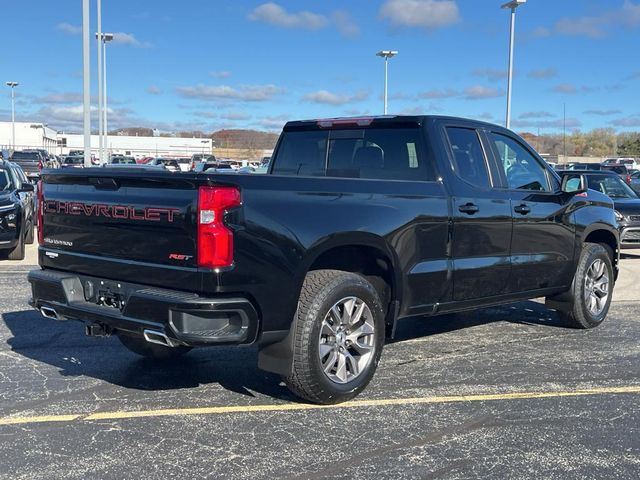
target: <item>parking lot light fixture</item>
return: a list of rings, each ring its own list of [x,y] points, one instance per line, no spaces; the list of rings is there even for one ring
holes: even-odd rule
[[[527,0],[512,0],[502,5],[501,9],[511,9],[510,22],[509,55],[508,66],[508,75],[507,96],[506,119],[505,124],[506,128],[510,128],[511,106],[512,87],[513,67],[514,36],[515,32],[515,19],[516,9],[520,6],[525,4]]]
[[[384,77],[384,115],[386,115],[388,111],[388,60],[398,54],[398,51],[388,50],[383,50],[376,53],[377,56],[384,58],[385,62]]]
[[[15,139],[15,88],[20,84],[14,81],[6,82],[6,85],[11,88],[11,106],[12,128],[12,148],[14,151],[16,146]]]

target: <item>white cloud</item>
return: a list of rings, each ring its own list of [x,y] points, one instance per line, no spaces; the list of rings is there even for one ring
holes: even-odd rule
[[[640,127],[640,115],[631,116],[617,119],[610,122],[612,125],[622,127]]]
[[[529,34],[529,36],[548,37],[554,33],[559,35],[574,36],[581,36],[596,39],[600,39],[608,36],[611,31],[619,27],[635,28],[640,26],[640,3],[636,3],[630,0],[625,0],[622,6],[602,12],[600,15],[594,16],[568,17],[563,18],[556,22],[552,29],[544,27],[540,27]],[[543,33],[535,36],[535,32]]]
[[[448,88],[444,90],[440,89],[434,89],[427,91],[419,93],[418,96],[419,98],[428,99],[441,99],[454,97],[458,95],[458,92],[452,89]]]
[[[532,70],[528,73],[527,77],[534,79],[541,79],[552,78],[558,75],[557,69],[552,67],[548,67],[550,68],[536,69]]]
[[[252,118],[253,117],[249,114],[245,112],[237,111],[233,111],[231,112],[227,112],[220,114],[220,118],[227,120],[237,121],[238,120],[248,120]]]
[[[588,115],[607,116],[614,115],[622,113],[621,110],[617,109],[610,109],[606,110],[600,109],[591,109],[583,112],[583,113]]]
[[[445,27],[459,22],[461,19],[456,1],[452,0],[386,0],[379,10],[379,18],[390,22],[392,26],[397,27],[423,28],[429,30]]]
[[[520,119],[526,119],[547,118],[552,118],[556,116],[551,113],[546,111],[531,111],[527,112],[524,112],[517,117]]]
[[[209,73],[209,75],[215,78],[224,79],[228,78],[232,75],[230,71],[213,71]]]
[[[326,90],[320,90],[318,91],[309,93],[303,96],[303,100],[308,102],[332,105],[344,105],[350,103],[366,100],[369,96],[369,92],[365,91],[359,91],[351,95],[338,94],[330,92]]]
[[[160,88],[154,85],[151,85],[146,89],[147,93],[154,95],[158,95],[162,93],[162,92]]]
[[[132,46],[136,47],[147,48],[152,46],[152,44],[148,42],[142,42],[137,39],[134,34],[130,33],[120,32],[113,32],[113,43],[118,44]]]
[[[195,86],[177,87],[176,89],[177,93],[185,97],[213,100],[220,100],[227,99],[253,102],[268,101],[278,94],[282,93],[284,90],[273,85],[247,85],[236,88],[224,85],[216,86],[210,86],[199,84]]]
[[[484,68],[478,68],[473,70],[473,75],[486,78],[491,81],[497,81],[506,78],[508,73],[507,70],[500,69]]]
[[[342,10],[337,10],[332,15],[332,19],[335,26],[341,36],[348,38],[356,36],[360,33],[360,29],[353,19],[351,15],[348,11]]]
[[[64,22],[56,24],[56,28],[61,31],[68,34],[78,34],[82,33],[82,27]]]
[[[556,86],[552,89],[553,92],[567,94],[573,94],[577,93],[578,89],[578,87],[572,84],[567,83],[563,83]]]
[[[83,98],[82,93],[72,92],[64,92],[60,93],[51,93],[40,97],[36,97],[31,100],[31,103],[36,104],[66,104],[82,102]]]
[[[284,115],[269,116],[261,118],[256,124],[257,125],[268,130],[272,130],[274,131],[281,130],[285,123],[290,119],[290,115],[286,115],[282,114]]]
[[[311,30],[317,30],[326,27],[329,23],[326,16],[306,11],[302,11],[294,13],[289,13],[281,6],[273,2],[269,2],[256,7],[249,15],[249,19],[253,21],[257,21],[280,27],[289,28],[301,28]]]
[[[582,126],[582,122],[580,120],[573,118],[567,118],[565,122],[563,119],[549,120],[511,120],[512,127],[517,128],[522,128],[559,129],[565,126],[568,128],[578,128]]]
[[[495,88],[476,85],[464,89],[464,98],[468,100],[473,100],[491,98],[499,97],[505,95],[502,91]]]

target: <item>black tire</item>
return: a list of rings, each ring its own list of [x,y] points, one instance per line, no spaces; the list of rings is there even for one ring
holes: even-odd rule
[[[25,238],[21,235],[19,239],[18,243],[14,249],[9,251],[7,258],[10,260],[23,260],[25,257]]]
[[[192,348],[183,346],[173,347],[166,347],[161,345],[148,342],[141,336],[137,335],[120,332],[117,335],[122,344],[128,349],[133,352],[144,357],[160,360],[168,360],[180,357],[189,352]]]
[[[33,244],[35,240],[35,236],[34,232],[35,228],[33,221],[30,224],[29,228],[27,231],[25,238],[25,244],[29,245]]]
[[[353,273],[334,270],[320,270],[310,272],[306,275],[300,296],[294,320],[294,344],[292,373],[283,380],[294,394],[311,402],[323,404],[333,404],[349,400],[359,394],[367,385],[373,377],[379,361],[384,343],[385,328],[384,311],[378,293],[372,284],[363,277]],[[329,311],[336,305],[348,298],[354,298],[365,304],[369,311],[363,314],[362,319],[375,328],[365,336],[368,347],[373,349],[359,369],[360,373],[350,380],[340,383],[330,379],[331,373],[325,374],[320,356],[321,343],[334,352],[327,353],[325,366],[332,362],[329,357],[338,359],[338,348],[352,359],[357,358],[363,359],[350,341],[346,340],[351,346],[338,347],[338,334],[334,339],[331,347],[320,339],[321,329],[325,317],[329,318]],[[333,325],[337,331],[347,324],[340,322]],[[345,373],[350,369],[353,376],[353,368],[343,363]],[[350,334],[348,329],[342,333]]]
[[[547,305],[557,309],[560,317],[567,326],[575,328],[586,329],[594,328],[602,323],[607,316],[610,306],[614,283],[614,274],[610,249],[600,244],[585,243],[582,248],[575,276],[569,291],[555,298],[548,299]],[[601,308],[595,313],[590,310],[588,305],[589,281],[587,277],[590,268],[598,261],[603,262],[608,276],[607,289],[607,298],[601,302]]]

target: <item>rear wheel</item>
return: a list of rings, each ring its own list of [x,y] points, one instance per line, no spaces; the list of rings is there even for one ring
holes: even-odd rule
[[[137,335],[120,332],[117,335],[122,344],[128,349],[133,352],[144,357],[162,360],[167,360],[177,358],[189,352],[192,348],[183,346],[173,347],[166,347],[161,345],[148,342],[141,336]]]
[[[577,270],[570,290],[558,299],[551,298],[549,304],[557,309],[562,319],[568,326],[585,329],[596,327],[602,323],[607,316],[611,301],[611,296],[614,284],[614,275],[610,253],[608,249],[599,244],[585,243],[582,248]]]
[[[384,312],[376,289],[365,278],[352,273],[333,270],[319,270],[308,273],[303,284],[295,319],[293,371],[285,380],[288,387],[294,394],[312,402],[324,404],[339,403],[353,398],[365,388],[375,373],[384,343]]]

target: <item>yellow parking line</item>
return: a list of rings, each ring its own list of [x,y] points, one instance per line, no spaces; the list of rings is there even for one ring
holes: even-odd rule
[[[336,405],[321,405],[294,403],[275,405],[256,405],[182,408],[133,411],[117,411],[88,414],[37,416],[23,417],[0,417],[0,426],[5,425],[30,424],[53,422],[70,422],[76,420],[88,421],[126,419],[149,417],[228,414],[237,413],[281,412],[314,410],[321,409],[338,409],[366,407],[396,406],[481,401],[497,401],[531,399],[586,396],[595,395],[640,393],[640,385],[621,387],[606,387],[560,391],[544,391],[445,396],[402,398],[363,400],[356,400]]]
[[[16,417],[10,417],[0,418],[0,426],[5,425],[34,424],[37,423],[62,422],[70,422],[77,419],[83,416],[75,413],[74,415],[50,415],[38,416]]]

